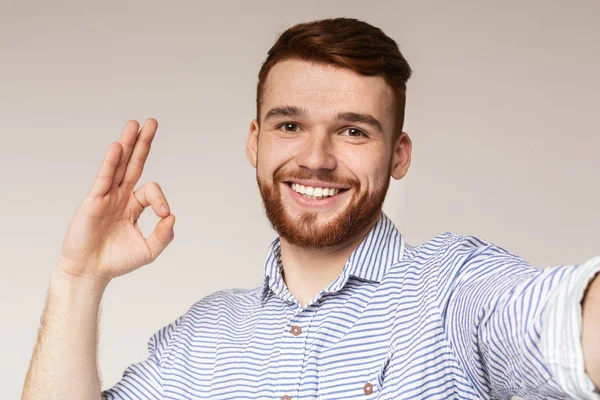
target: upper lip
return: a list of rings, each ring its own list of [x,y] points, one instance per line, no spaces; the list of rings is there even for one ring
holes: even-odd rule
[[[290,179],[292,180],[287,180],[284,182],[299,184],[305,186],[325,188],[348,189],[350,189],[350,186],[346,185],[324,182],[310,180]]]

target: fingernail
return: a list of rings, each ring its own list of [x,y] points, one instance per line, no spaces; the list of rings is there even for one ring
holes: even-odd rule
[[[161,211],[164,212],[168,212],[169,210],[169,209],[166,205],[162,205],[161,207]]]

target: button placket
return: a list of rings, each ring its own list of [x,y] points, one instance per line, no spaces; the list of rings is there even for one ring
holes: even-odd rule
[[[287,325],[283,333],[282,346],[280,356],[280,360],[286,360],[285,375],[281,375],[281,367],[278,379],[278,394],[281,400],[291,400],[297,398],[298,394],[299,386],[302,376],[305,353],[305,340],[302,339],[302,335],[304,322],[306,315],[302,315],[306,312],[302,307],[298,307],[294,310],[288,309],[288,320]]]

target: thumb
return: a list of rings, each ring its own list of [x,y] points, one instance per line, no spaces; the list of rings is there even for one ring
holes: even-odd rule
[[[171,213],[170,215],[160,220],[157,224],[154,230],[146,240],[146,242],[151,252],[152,260],[153,261],[157,258],[174,238],[174,233],[173,229],[175,222],[175,216]]]

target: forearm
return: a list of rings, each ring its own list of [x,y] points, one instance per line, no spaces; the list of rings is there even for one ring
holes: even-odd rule
[[[101,298],[107,283],[88,279],[76,279],[56,269],[52,275],[45,309],[37,342],[25,382],[23,393],[23,400],[38,399],[100,399],[101,391],[97,365],[97,341],[98,315]]]
[[[600,340],[598,339],[600,336],[600,274],[597,274],[593,280],[589,285],[582,302],[583,315],[582,322],[582,345],[586,372],[596,387],[600,392]]]

